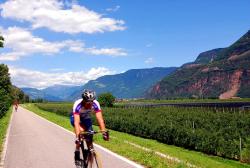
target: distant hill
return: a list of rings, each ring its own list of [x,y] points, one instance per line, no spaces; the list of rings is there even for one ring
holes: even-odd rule
[[[21,89],[24,93],[28,94],[31,99],[34,99],[44,97],[44,93],[40,90],[33,88],[21,88]]]
[[[60,99],[61,100],[66,101],[70,100],[70,96],[77,90],[82,87],[80,86],[76,86],[60,85],[55,85],[50,87],[49,87],[42,90],[46,95],[51,95],[56,97]]]
[[[129,70],[124,73],[113,75],[107,75],[94,80],[89,81],[89,82],[82,86],[74,86],[56,85],[40,90],[32,88],[22,88],[23,91],[30,96],[31,99],[43,98],[49,101],[73,101],[81,97],[81,93],[83,89],[90,89],[94,90],[99,94],[105,92],[110,92],[118,98],[133,98],[144,97],[143,93],[154,84],[159,81],[164,77],[172,72],[176,70],[176,67],[171,67],[169,68],[162,68],[140,69],[135,69]]]
[[[140,98],[145,96],[144,94],[146,90],[162,79],[164,77],[176,70],[176,67],[165,68],[161,67],[155,67],[157,68],[145,69],[135,69],[129,70],[123,73],[114,75],[107,75],[100,77],[96,80],[92,80],[85,84],[81,89],[85,89],[83,88],[95,90],[98,94],[105,92],[111,92],[115,97],[120,98]],[[80,97],[80,93],[79,91],[74,93],[71,97],[74,98]]]
[[[226,48],[221,48],[208,51],[200,54],[194,62],[185,64],[176,71],[170,75],[166,77],[156,84],[150,89],[146,92],[147,98],[154,98],[161,99],[182,97],[217,98],[225,99],[237,96],[242,97],[250,97],[250,31],[249,31],[244,35],[232,45]]]
[[[55,85],[44,89],[38,90],[40,89],[30,88],[20,88],[24,91],[23,92],[30,96],[31,99],[35,99],[40,98],[50,101],[67,101],[69,100],[69,96],[77,89],[80,87],[78,86],[73,86],[59,85]]]

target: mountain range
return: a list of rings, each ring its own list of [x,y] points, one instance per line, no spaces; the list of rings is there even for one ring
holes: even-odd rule
[[[184,97],[205,98],[215,98],[226,99],[234,97],[250,97],[250,31],[249,31],[238,40],[230,46],[226,48],[220,48],[201,53],[194,62],[189,63],[185,64],[179,68],[173,73],[171,75],[167,76],[147,91],[146,97],[149,98],[163,99]]]
[[[76,90],[80,88],[80,86],[75,86],[59,85],[55,85],[44,89],[28,88],[21,88],[25,94],[29,95],[30,99],[36,99],[40,98],[49,101],[68,101],[68,97]]]
[[[43,98],[49,101],[73,101],[81,97],[81,93],[83,89],[90,89],[96,91],[97,95],[101,93],[107,92],[111,92],[115,97],[120,98],[140,98],[145,96],[144,94],[147,90],[164,77],[175,71],[177,67],[162,68],[164,67],[155,67],[157,68],[143,69],[132,69],[127,71],[123,73],[112,75],[107,75],[100,77],[95,80],[91,80],[82,86],[71,86],[57,85],[53,86],[40,90],[32,88],[22,88],[23,91],[31,97],[31,99]]]

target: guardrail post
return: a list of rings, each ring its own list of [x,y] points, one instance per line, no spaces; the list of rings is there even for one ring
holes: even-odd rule
[[[240,151],[240,162],[242,159],[242,140],[240,136],[240,145],[239,143]]]

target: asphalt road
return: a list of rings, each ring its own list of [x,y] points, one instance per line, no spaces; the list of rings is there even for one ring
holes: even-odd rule
[[[67,131],[56,125],[46,120],[23,108],[19,107],[18,111],[13,113],[13,117],[10,124],[10,130],[8,135],[7,148],[5,155],[4,162],[4,168],[75,168],[73,157],[74,149],[74,136],[71,132]],[[96,146],[96,149],[101,157],[103,168],[129,168],[142,167],[130,161],[129,161],[124,158],[104,149],[100,148]]]

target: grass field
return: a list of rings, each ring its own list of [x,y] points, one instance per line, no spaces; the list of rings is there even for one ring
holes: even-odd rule
[[[119,154],[137,162],[147,167],[157,168],[176,167],[194,167],[217,168],[237,168],[250,167],[250,165],[239,163],[241,162],[220,158],[221,157],[210,156],[197,152],[191,151],[181,148],[173,146],[160,143],[154,140],[146,139],[115,131],[110,130],[111,140],[108,142],[103,141],[102,137],[98,136],[95,138],[95,142]],[[69,130],[73,130],[71,125],[70,125],[68,117],[61,116],[51,112],[41,110],[32,104],[25,104],[24,107],[49,120]],[[99,129],[96,126],[95,129]]]
[[[7,129],[9,124],[12,110],[12,106],[2,118],[0,118],[0,157],[3,149],[3,145],[6,134]],[[1,161],[1,157],[0,159]]]

